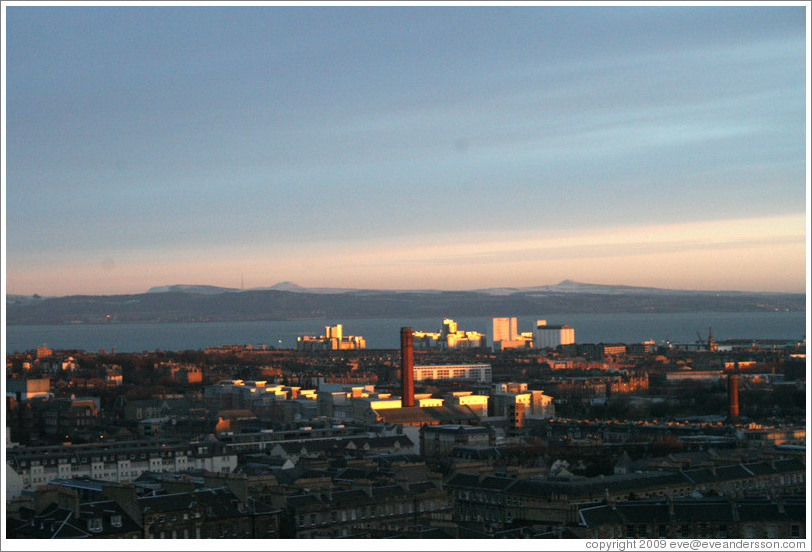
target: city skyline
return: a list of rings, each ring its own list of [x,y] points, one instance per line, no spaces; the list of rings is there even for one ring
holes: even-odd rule
[[[7,293],[51,295],[141,293],[154,286],[189,284],[252,288],[290,281],[305,287],[454,290],[549,285],[563,280],[677,289],[804,292],[808,285],[808,146],[807,142],[808,8],[802,3],[783,6],[446,6],[282,7],[17,6],[10,2],[5,9],[5,261]]]

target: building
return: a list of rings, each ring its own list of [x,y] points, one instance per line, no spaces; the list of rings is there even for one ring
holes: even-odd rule
[[[490,397],[489,408],[489,416],[503,417],[507,418],[510,427],[515,429],[523,427],[526,416],[533,416],[537,418],[552,418],[556,414],[552,396],[545,395],[541,390],[528,390],[526,383],[509,382],[494,385],[494,391]]]
[[[413,331],[414,346],[417,348],[426,349],[454,350],[459,349],[482,348],[486,347],[487,343],[487,339],[485,335],[479,332],[473,331],[464,331],[458,329],[458,325],[453,319],[444,319],[442,328],[440,332]]]
[[[610,503],[582,504],[578,506],[580,533],[581,538],[695,538],[800,539],[805,538],[805,499],[801,497],[768,499],[764,497],[739,500],[728,498],[701,498],[642,500],[633,500]]]
[[[7,379],[6,390],[7,395],[13,395],[18,403],[40,398],[47,399],[50,395],[50,380],[47,378],[39,379]]]
[[[533,341],[534,337],[532,332],[518,333],[517,318],[514,317],[510,318],[492,318],[492,342],[494,351],[499,351],[507,349],[522,348],[529,348],[533,346]]]
[[[155,370],[163,376],[171,379],[179,383],[190,384],[201,383],[203,378],[202,370],[198,367],[190,364],[181,364],[173,362],[162,362],[155,365]]]
[[[226,451],[224,446],[216,441],[161,440],[124,441],[111,443],[63,446],[17,447],[7,450],[6,460],[6,470],[12,470],[21,478],[23,489],[31,489],[57,478],[68,478],[85,477],[113,482],[132,481],[146,472],[167,472],[191,469],[202,469],[218,473],[229,473],[237,467],[237,455]]]
[[[488,364],[463,364],[459,365],[427,365],[414,367],[414,381],[439,380],[475,381],[489,384],[492,380],[492,367]]]
[[[534,347],[538,349],[555,348],[561,345],[575,344],[575,332],[574,328],[568,325],[548,325],[546,320],[537,320],[534,332]]]
[[[62,398],[48,401],[44,415],[45,435],[63,436],[69,440],[71,435],[86,433],[100,425],[98,398]]]
[[[480,447],[495,446],[495,434],[493,429],[488,427],[452,424],[428,425],[421,428],[419,436],[420,442],[420,453],[425,457],[449,456],[453,449],[459,446]]]
[[[759,462],[710,469],[706,468],[678,471],[650,471],[568,480],[490,476],[484,478],[477,474],[455,473],[445,482],[445,486],[455,497],[455,518],[464,522],[477,522],[489,527],[503,529],[516,521],[549,527],[575,526],[581,523],[577,505],[597,501],[613,502],[646,499],[686,499],[698,493],[704,495],[715,494],[742,499],[751,496],[768,494],[794,496],[805,491],[806,466],[800,459],[791,459],[772,462]]]
[[[312,400],[315,404],[317,397],[316,389],[305,389],[278,384],[268,385],[268,381],[260,380],[236,380],[223,380],[214,385],[206,386],[203,391],[204,406],[213,410],[219,410],[269,408],[276,404],[289,399],[303,399]]]
[[[424,407],[415,406],[409,407],[386,409],[378,411],[374,410],[368,411],[363,421],[369,424],[381,423],[395,425],[420,427],[426,425],[456,424],[475,425],[479,423],[480,417],[467,406],[452,406]]]
[[[310,335],[301,336],[297,338],[297,350],[309,351],[326,350],[344,350],[365,349],[366,345],[365,340],[362,336],[343,336],[343,326],[339,323],[338,325],[325,327],[325,335],[316,336]]]
[[[285,508],[280,530],[282,538],[352,538],[371,537],[373,531],[384,531],[388,534],[415,527],[419,522],[426,523],[429,519],[450,518],[451,502],[446,493],[434,481],[407,482],[391,485],[379,485],[370,481],[365,484],[358,482],[354,488],[342,489],[329,487],[319,492],[313,490],[283,497]]]
[[[8,536],[12,538],[46,539],[69,538],[95,538],[194,539],[279,538],[279,511],[247,494],[248,489],[238,481],[221,481],[204,475],[201,487],[189,479],[173,482],[163,481],[155,485],[161,488],[140,497],[137,486],[106,484],[102,486],[97,500],[81,501],[75,487],[62,484],[52,484],[41,487],[34,494],[33,507],[22,507],[14,514],[8,515],[9,527]]]
[[[481,417],[487,417],[488,413],[489,395],[476,395],[469,391],[462,391],[448,393],[444,395],[444,404],[453,405],[467,406],[473,411]]]
[[[726,374],[719,370],[689,370],[670,371],[666,375],[666,382],[671,383],[678,383],[688,381],[694,381],[713,382],[720,381],[726,378]]]
[[[503,318],[492,318],[492,327],[493,331],[492,336],[492,340],[494,343],[498,341],[504,341],[511,342],[516,340],[518,336],[517,322],[517,318],[513,317],[514,318],[501,317]]]

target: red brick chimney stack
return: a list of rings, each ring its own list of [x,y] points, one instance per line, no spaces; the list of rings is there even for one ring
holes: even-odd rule
[[[738,379],[738,375],[734,374],[730,374],[728,377],[729,410],[729,418],[737,418],[739,414]]]
[[[402,389],[402,407],[407,407],[414,406],[414,366],[413,343],[413,335],[411,327],[403,327],[401,330],[401,367]]]

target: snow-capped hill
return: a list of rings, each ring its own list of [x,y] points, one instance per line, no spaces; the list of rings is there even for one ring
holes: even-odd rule
[[[255,288],[253,289],[266,290],[286,291],[291,292],[306,292],[306,289],[293,282],[288,281],[284,281],[276,284],[272,286],[263,288]]]

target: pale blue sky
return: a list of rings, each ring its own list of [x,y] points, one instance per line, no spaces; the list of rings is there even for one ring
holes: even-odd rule
[[[460,289],[551,284],[566,278],[590,282],[683,288],[804,291],[805,287],[806,14],[803,7],[243,7],[9,7],[6,12],[7,292],[51,294],[141,292],[152,286],[179,283],[264,286],[288,279],[309,286]]]

